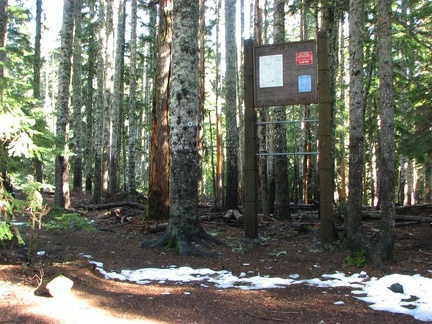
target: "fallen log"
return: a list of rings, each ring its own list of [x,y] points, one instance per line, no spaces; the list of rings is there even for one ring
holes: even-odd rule
[[[233,216],[238,223],[244,223],[244,216],[237,210],[233,210]]]
[[[405,221],[428,222],[432,222],[432,217],[423,216],[407,215],[395,215],[395,220],[398,221]],[[380,212],[362,212],[363,217],[366,217],[376,219],[380,219],[381,217]]]
[[[213,214],[209,214],[201,215],[199,219],[201,220],[199,221],[209,221],[217,219],[221,219],[224,217],[219,213],[215,213]]]
[[[231,210],[231,209],[227,211],[227,212],[223,217],[224,222],[228,222],[233,219],[235,219],[235,221],[242,224],[243,222],[244,224],[244,216],[237,210]]]
[[[116,201],[118,202],[104,203],[106,204],[88,205],[84,205],[83,207],[89,210],[97,210],[114,208],[121,207],[130,207],[139,209],[144,210],[146,209],[146,206],[142,204],[136,202],[130,201]]]
[[[233,217],[233,210],[230,209],[230,211],[229,209],[223,217],[223,221],[225,222],[229,222]]]
[[[150,225],[147,227],[147,231],[150,233],[155,233],[159,232],[164,231],[167,229],[168,225],[168,223],[157,223],[159,224],[154,224]]]

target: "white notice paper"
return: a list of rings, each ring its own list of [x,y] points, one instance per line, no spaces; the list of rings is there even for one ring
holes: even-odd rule
[[[259,58],[259,80],[260,88],[279,87],[283,86],[283,54],[277,54],[279,55],[261,56]]]

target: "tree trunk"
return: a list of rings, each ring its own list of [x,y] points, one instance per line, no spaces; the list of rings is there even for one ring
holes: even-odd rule
[[[245,191],[244,187],[245,161],[245,116],[244,93],[244,46],[239,46],[237,54],[238,59],[237,70],[238,79],[237,84],[237,100],[238,110],[239,130],[238,135],[239,141],[238,148],[238,170],[239,170],[238,174],[239,194],[238,193],[239,200],[237,204],[244,205],[245,201],[244,199]],[[240,44],[244,44],[245,40],[245,0],[240,0]]]
[[[237,114],[237,57],[236,34],[236,0],[225,0],[225,31],[226,53],[226,71],[225,75],[226,81],[226,133],[226,164],[227,166],[226,175],[225,209],[238,209],[238,137]]]
[[[81,82],[82,74],[82,49],[81,51],[82,43],[81,39],[82,35],[81,18],[82,0],[75,0],[74,9],[74,19],[75,23],[73,47],[73,68],[72,89],[73,93],[72,98],[73,116],[72,114],[73,139],[72,137],[74,155],[73,160],[73,189],[78,192],[82,192],[83,157],[82,132],[83,131],[82,124],[82,114],[81,110],[82,104],[82,86]]]
[[[340,33],[340,44],[339,48],[340,62],[340,71],[339,71],[337,83],[341,85],[340,88],[340,92],[337,96],[339,97],[341,102],[341,106],[337,108],[343,112],[341,113],[345,113],[346,109],[345,103],[346,95],[345,88],[346,88],[344,80],[345,76],[345,37],[343,28]],[[340,136],[339,140],[340,152],[340,175],[341,179],[339,197],[339,201],[346,202],[347,197],[346,184],[346,158],[345,141],[346,135],[344,131]],[[346,122],[345,118],[341,118],[337,121],[343,129],[346,129]],[[340,25],[344,25],[344,16],[342,13]]]
[[[268,157],[264,155],[259,157],[259,163],[260,185],[260,189],[262,205],[263,215],[264,220],[270,220],[269,197],[268,187],[267,166]],[[259,128],[258,136],[259,142],[259,153],[268,153],[266,140],[267,134],[267,128],[266,124],[262,124]],[[266,107],[259,109],[259,121],[263,123],[267,121],[268,116],[268,112]]]
[[[151,159],[147,215],[152,219],[167,219],[169,216],[169,167],[170,161],[169,156],[170,152],[168,120],[168,105],[171,73],[170,75],[170,70],[172,55],[171,51],[172,41],[172,8],[173,4],[172,0],[165,0],[160,2],[159,9],[159,14],[160,18],[158,36],[159,57],[157,63],[156,92],[152,114]]]
[[[275,190],[274,217],[277,219],[283,219],[290,220],[289,188],[288,179],[288,155],[274,156],[275,180]],[[285,32],[284,7],[285,1],[281,0],[274,0],[274,13],[273,36],[275,44],[285,42]],[[274,153],[287,153],[286,123],[276,123],[274,126]],[[282,106],[274,107],[274,119],[277,121],[287,121],[286,107]]]
[[[349,194],[347,216],[345,220],[345,229],[348,239],[352,246],[356,244],[354,237],[356,233],[360,231],[361,227],[362,186],[363,162],[364,154],[364,143],[363,139],[364,133],[363,129],[364,103],[362,76],[363,68],[363,46],[364,24],[364,0],[350,0],[350,22],[349,26],[350,32],[350,45],[349,49],[350,55],[350,122],[349,161]]]
[[[113,113],[114,72],[114,50],[115,46],[114,27],[114,7],[113,9],[114,2],[110,0],[111,1],[106,1],[105,23],[106,41],[104,50],[105,60],[104,72],[105,72],[103,116],[103,130],[102,153],[102,187],[105,193],[109,190],[109,175],[111,151],[111,125]]]
[[[7,30],[8,16],[8,5],[7,0],[0,0],[0,79],[4,80],[3,79],[4,75],[4,64],[6,61],[6,50],[5,50]],[[12,191],[11,185],[7,175],[8,156],[7,147],[7,143],[1,140],[0,147],[0,190]],[[4,112],[4,88],[3,84],[0,84],[0,114]]]
[[[380,191],[381,210],[380,233],[380,239],[381,257],[385,260],[391,260],[393,257],[394,237],[395,219],[395,176],[394,172],[395,162],[394,114],[393,75],[392,50],[392,38],[391,33],[392,23],[391,19],[392,17],[392,0],[378,0],[378,16],[377,27],[378,45],[379,67],[378,71],[380,83],[379,89],[381,113],[380,112],[381,140]]]
[[[95,160],[95,138],[94,121],[95,117],[94,112],[93,98],[94,94],[93,80],[96,74],[97,64],[96,65],[97,47],[97,37],[90,37],[87,51],[88,59],[87,71],[85,93],[85,116],[86,120],[85,135],[86,136],[85,143],[85,149],[84,153],[85,159],[85,190],[91,193],[93,182],[94,173],[93,164]],[[95,12],[91,10],[90,14],[92,19],[94,20]],[[97,30],[91,29],[90,31],[94,34]]]
[[[310,153],[303,156],[303,175],[304,173],[303,188],[302,201],[308,204],[311,199],[311,192],[310,190],[312,182],[312,157],[310,154],[312,150],[312,140],[311,127],[310,122],[305,121],[304,124],[304,135],[303,152]],[[304,114],[303,116],[304,120],[309,120],[311,116],[310,107],[309,105],[304,105]]]
[[[224,191],[223,178],[223,145],[222,124],[222,120],[221,87],[222,89],[221,80],[221,58],[220,29],[221,22],[222,10],[221,0],[218,0],[217,7],[217,13],[218,21],[216,33],[216,63],[215,61],[216,69],[215,81],[216,85],[215,97],[216,115],[216,181],[215,206],[223,204]]]
[[[40,78],[41,70],[41,38],[42,16],[42,0],[36,0],[36,8],[35,31],[35,41],[34,46],[35,50],[33,68],[33,97],[38,100],[42,99],[41,98],[41,76]],[[35,181],[42,183],[43,181],[43,164],[41,156],[38,155],[33,158],[34,171]]]
[[[174,2],[173,13],[172,76],[170,86],[170,111],[171,115],[170,132],[170,188],[169,192],[170,204],[170,215],[168,228],[164,235],[157,241],[144,241],[141,246],[174,246],[180,255],[187,255],[195,253],[204,253],[192,246],[191,242],[210,237],[200,225],[198,215],[198,182],[200,174],[200,160],[197,141],[198,131],[198,109],[199,91],[198,56],[198,43],[199,0],[180,0]]]
[[[93,202],[97,204],[101,203],[103,191],[104,191],[102,178],[103,148],[103,141],[104,105],[105,66],[105,54],[104,56],[106,39],[105,26],[105,0],[100,0],[99,19],[97,59],[97,86],[98,84],[96,103],[96,110],[95,114],[96,118],[95,151],[95,174],[94,181]]]
[[[128,148],[128,188],[130,192],[135,192],[137,187],[136,182],[136,172],[137,168],[136,163],[136,144],[138,140],[138,133],[137,135],[138,125],[136,107],[137,74],[137,4],[137,0],[132,0],[131,8],[130,37],[130,57],[129,80],[129,125]]]
[[[73,15],[74,0],[64,0],[60,55],[59,76],[59,81],[57,109],[56,134],[59,152],[55,160],[55,192],[54,201],[56,205],[62,208],[69,208],[70,204],[69,179],[69,166],[68,161],[69,139],[69,116],[70,112],[69,101],[69,92],[71,72],[71,64],[73,41],[73,30],[74,26]]]
[[[263,216],[264,220],[269,220],[270,218],[269,198],[267,170],[268,168],[268,156],[264,155],[259,157],[259,168],[260,190],[260,195],[262,204]],[[268,153],[267,142],[267,136],[270,136],[267,132],[267,124],[263,124],[258,127],[259,153]],[[255,20],[255,35],[262,35],[262,26],[260,16],[259,1],[256,1]],[[259,122],[266,123],[268,120],[269,113],[268,112],[268,108],[264,107],[258,110],[258,114]],[[261,45],[261,37],[256,37],[256,45]]]
[[[198,116],[198,143],[199,155],[202,156],[204,151],[203,142],[204,127],[203,127],[205,115],[205,106],[204,104],[206,99],[205,92],[205,41],[206,31],[205,24],[206,22],[205,17],[206,9],[205,0],[200,0],[199,9],[199,93]],[[199,179],[199,196],[201,199],[203,192],[203,177],[202,172]]]
[[[122,116],[123,92],[123,70],[125,35],[125,22],[126,0],[119,0],[118,8],[115,49],[114,75],[113,86],[112,120],[112,141],[110,147],[110,157],[109,180],[109,190],[111,194],[119,193],[120,188],[120,158],[122,135],[122,126],[123,120]]]
[[[6,49],[5,51],[6,42],[8,18],[8,0],[0,0],[0,56],[0,62],[3,64],[0,64],[0,77],[4,78],[4,64],[6,60]],[[3,85],[0,85],[0,103],[3,103]],[[1,105],[0,108],[0,112],[3,112],[3,105]]]
[[[364,157],[364,121],[365,97],[363,94],[363,49],[364,27],[364,0],[350,0],[350,44],[349,48],[350,62],[350,124],[349,165],[349,195],[347,205],[347,214],[345,220],[345,233],[348,245],[352,252],[356,253],[361,252],[365,252],[367,257],[376,265],[381,268],[383,267],[382,260],[374,247],[365,237],[361,227],[362,223],[362,197]]]

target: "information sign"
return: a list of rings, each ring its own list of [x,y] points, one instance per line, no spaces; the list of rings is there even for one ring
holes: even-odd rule
[[[313,64],[313,52],[309,51],[307,52],[300,52],[296,53],[296,64],[299,65],[309,65]]]
[[[254,106],[277,106],[299,104],[318,103],[318,97],[317,84],[316,45],[314,40],[309,41],[293,42],[273,45],[257,46],[254,47],[254,75],[255,79]]]

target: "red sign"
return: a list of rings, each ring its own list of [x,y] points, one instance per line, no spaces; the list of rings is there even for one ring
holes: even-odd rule
[[[296,54],[296,64],[299,65],[309,65],[313,64],[313,52],[299,52],[297,53]]]

